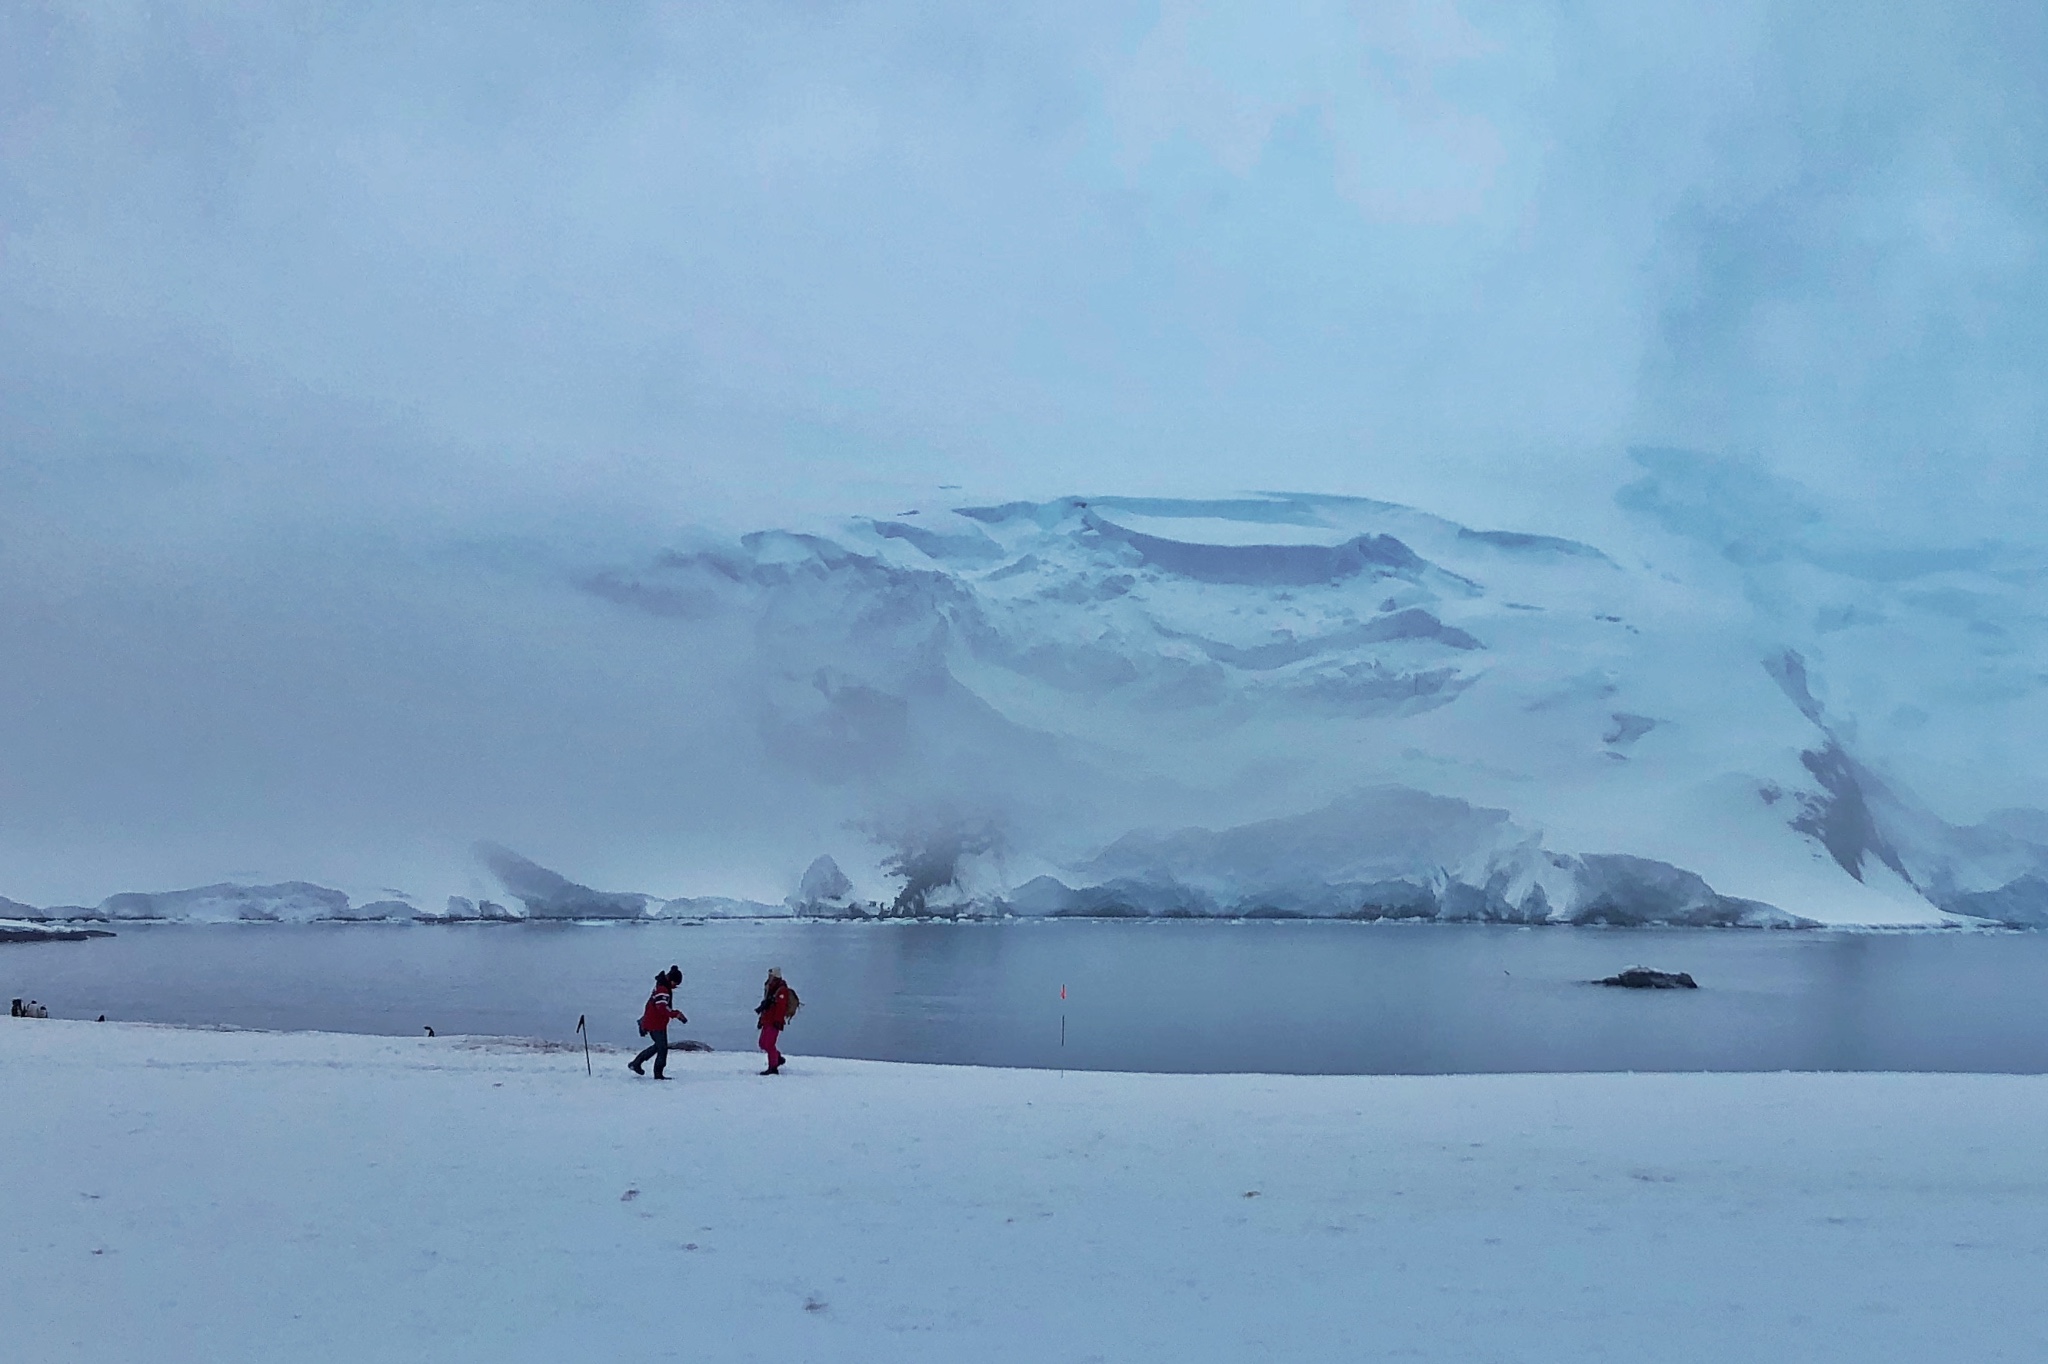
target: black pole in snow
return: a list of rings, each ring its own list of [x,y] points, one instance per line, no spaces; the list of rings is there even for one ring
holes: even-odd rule
[[[576,1031],[582,1035],[586,1057],[586,1071],[587,1075],[593,1074],[591,1067],[586,1019],[585,1015],[579,1015]]]

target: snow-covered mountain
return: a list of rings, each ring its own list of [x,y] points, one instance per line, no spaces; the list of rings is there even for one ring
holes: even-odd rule
[[[692,918],[747,914],[1214,914],[1481,919],[1513,922],[1916,925],[1969,916],[2014,925],[2047,925],[2048,619],[2034,605],[2048,567],[2009,545],[1917,546],[1822,515],[1808,492],[1711,456],[1649,449],[1606,543],[1477,528],[1372,499],[1284,494],[1205,500],[1113,497],[963,506],[947,499],[825,526],[762,531],[587,573],[580,588],[613,605],[613,625],[751,653],[706,671],[743,687],[734,749],[770,771],[802,812],[773,837],[792,892],[785,903],[596,890],[493,844],[480,844],[468,895],[368,901],[302,883],[115,896],[93,909],[7,911],[16,917],[198,920]],[[708,890],[679,867],[671,891]]]
[[[2041,686],[2023,585],[1993,551],[1943,556],[1820,542],[1794,497],[1731,483],[1721,462],[1653,450],[1625,498],[1658,559],[1548,536],[1478,530],[1382,501],[1278,494],[1209,502],[1115,497],[956,507],[934,504],[812,532],[768,531],[593,578],[590,590],[679,628],[713,615],[754,621],[759,728],[770,752],[802,778],[845,788],[858,830],[834,850],[871,872],[871,899],[903,913],[1001,904],[1020,912],[1390,914],[1531,921],[1924,924],[1961,912],[2022,924],[2048,919],[2048,815],[2008,808],[1967,827],[1946,820],[1891,772],[1913,768],[1912,732],[1940,705],[1952,724],[1994,725]],[[1957,601],[1992,614],[1964,628],[2030,672],[2019,696],[1944,697],[1942,686],[1983,677],[1977,653],[1900,663],[1903,642],[1954,630]]]

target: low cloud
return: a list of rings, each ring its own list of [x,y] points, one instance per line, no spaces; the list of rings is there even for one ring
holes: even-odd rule
[[[136,2],[0,12],[0,849],[14,894],[49,902],[232,877],[431,887],[462,874],[470,841],[487,834],[604,884],[784,895],[784,845],[822,848],[857,812],[951,797],[991,752],[1015,755],[1009,828],[1038,828],[1061,786],[1021,739],[930,750],[885,698],[960,712],[936,733],[985,733],[963,698],[920,695],[833,621],[751,621],[641,568],[738,532],[906,508],[945,484],[965,503],[1093,490],[1192,495],[1277,486],[1388,497],[1486,527],[1581,537],[1621,554],[1633,532],[1613,493],[1645,476],[1629,447],[1703,450],[1805,494],[1730,532],[1840,563],[1855,550],[1785,520],[1898,529],[1935,554],[2040,543],[2048,358],[2048,91],[2037,78],[2048,22],[2038,5],[1902,3],[1875,25],[1858,11],[1761,2],[1719,6],[1408,4],[1229,14],[1188,6],[659,6],[476,17],[395,3],[304,9]],[[1690,517],[1725,485],[1659,475],[1657,515]]]

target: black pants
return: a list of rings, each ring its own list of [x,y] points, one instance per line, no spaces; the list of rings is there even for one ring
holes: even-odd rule
[[[666,1027],[647,1034],[653,1040],[634,1060],[633,1065],[636,1070],[644,1065],[650,1057],[654,1059],[654,1075],[659,1078],[664,1076],[669,1047]]]

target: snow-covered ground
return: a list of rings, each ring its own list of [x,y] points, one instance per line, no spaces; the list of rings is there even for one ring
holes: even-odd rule
[[[192,1031],[127,1025],[13,1021],[0,1034],[6,1136],[0,1166],[0,1321],[8,1358],[26,1360],[1266,1360],[1270,1359],[1980,1361],[2047,1358],[2048,1078],[1917,1075],[1604,1075],[1427,1078],[1160,1076],[976,1070],[802,1059],[771,1081],[744,1055],[678,1056],[672,1084],[634,1080],[609,1053],[587,1079],[581,1055],[494,1041]]]

